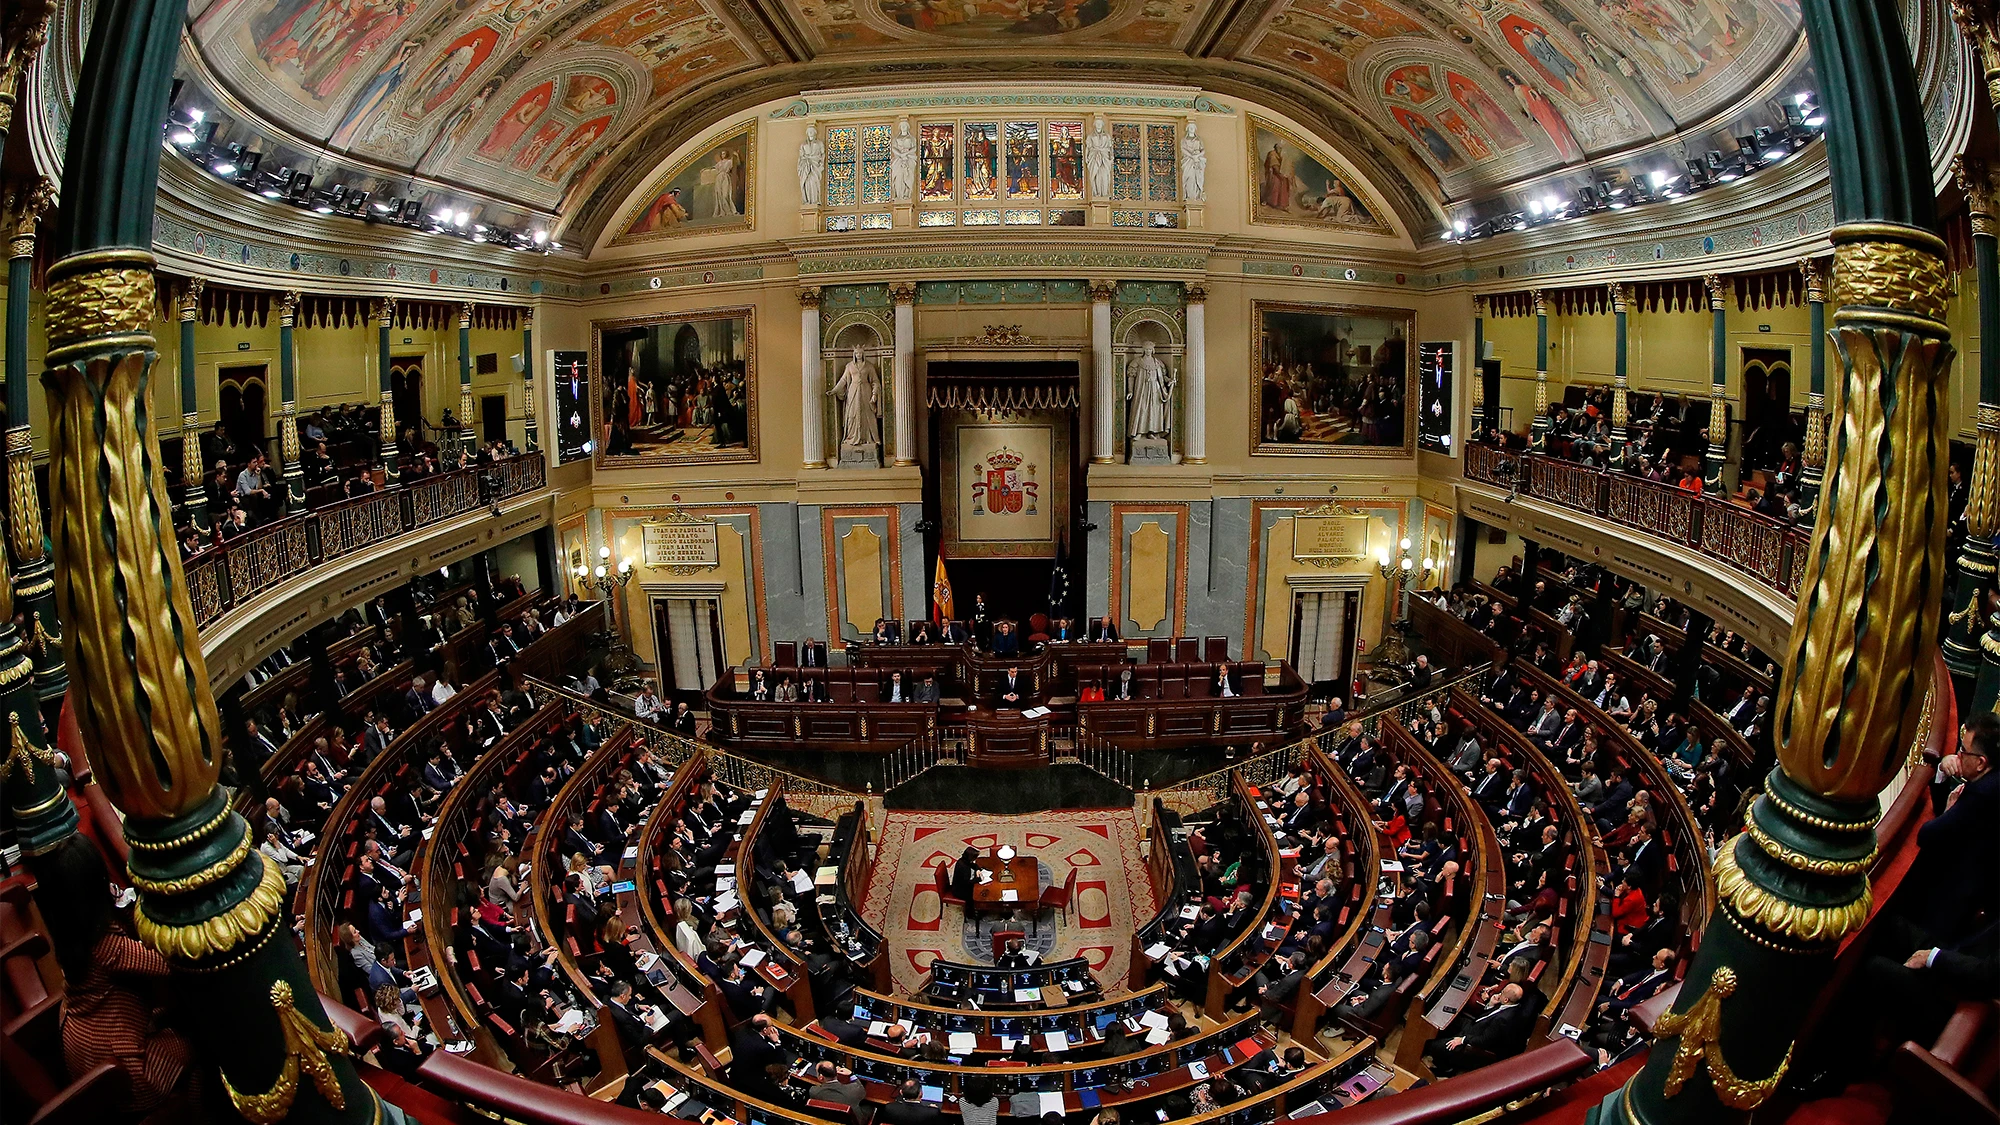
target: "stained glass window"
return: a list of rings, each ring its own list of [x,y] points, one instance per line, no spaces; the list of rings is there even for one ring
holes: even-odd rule
[[[889,153],[892,130],[890,124],[862,125],[860,138],[861,176],[860,200],[864,205],[886,203],[890,201],[890,168]],[[1171,144],[1171,129],[1168,140]]]
[[[825,183],[823,196],[825,207],[852,207],[856,202],[856,179],[857,129],[851,125],[827,129]]]
[[[930,227],[953,226],[956,222],[957,212],[946,210],[944,211],[921,211],[918,216],[918,226],[923,227]]]
[[[1082,199],[1084,186],[1082,165],[1083,124],[1079,122],[1051,122],[1049,126],[1048,176],[1050,198],[1058,200]]]
[[[826,230],[830,232],[848,231],[855,230],[857,223],[856,216],[851,214],[827,216],[825,220]]]
[[[1178,171],[1176,157],[1176,132],[1172,124],[1147,124],[1146,131],[1148,182],[1148,197],[1154,201],[1171,201],[1177,198]]]
[[[1145,212],[1136,210],[1112,210],[1111,215],[1112,227],[1143,227],[1145,223]]]
[[[887,230],[892,228],[892,216],[889,212],[861,214],[860,219],[860,229],[867,230]]]
[[[998,185],[999,128],[997,123],[983,123],[967,123],[963,126],[964,162],[964,198],[970,200],[997,199]]]
[[[920,153],[919,196],[924,201],[949,201],[953,199],[954,173],[955,127],[954,123],[925,123],[920,126]]]
[[[1112,199],[1134,200],[1143,198],[1141,132],[1140,125],[1119,123],[1112,126],[1114,163]]]
[[[1041,225],[1041,211],[1032,209],[1010,209],[1004,212],[1004,221],[1006,225]]]
[[[962,216],[962,225],[969,226],[1000,225],[1001,219],[1001,212],[997,209],[967,209]]]
[[[1008,122],[1005,127],[1006,155],[1007,199],[1039,199],[1041,181],[1040,126],[1038,122]]]

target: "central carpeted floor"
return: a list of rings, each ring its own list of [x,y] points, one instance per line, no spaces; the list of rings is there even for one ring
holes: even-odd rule
[[[870,924],[890,937],[895,982],[901,991],[917,993],[933,959],[991,964],[991,933],[998,928],[1019,928],[1047,960],[1085,956],[1108,990],[1121,987],[1129,961],[1133,918],[1150,918],[1156,908],[1140,848],[1141,833],[1131,808],[1057,811],[1016,816],[997,816],[977,813],[886,811],[863,911]],[[1002,842],[1038,859],[1043,887],[1064,882],[1073,867],[1077,872],[1077,902],[1067,915],[1052,911],[1035,922],[969,922],[958,906],[943,906],[935,889],[935,867],[953,863],[968,844],[984,850]]]

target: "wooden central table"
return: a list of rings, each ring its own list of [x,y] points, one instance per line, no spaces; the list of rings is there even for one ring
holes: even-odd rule
[[[1039,864],[1035,858],[1017,851],[1012,860],[1003,862],[989,852],[976,861],[979,869],[992,875],[990,880],[974,884],[970,906],[975,912],[1008,911],[1020,908],[1037,909],[1040,895]],[[1003,894],[1008,891],[1015,892],[1015,902],[1004,901]]]

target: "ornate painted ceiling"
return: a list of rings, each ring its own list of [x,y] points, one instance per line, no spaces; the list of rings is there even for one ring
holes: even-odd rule
[[[1405,206],[1454,200],[1673,134],[1745,99],[1788,58],[1802,31],[1792,0],[1040,0],[192,0],[186,69],[291,141],[380,171],[414,174],[527,207],[564,210],[571,222],[598,222],[685,137],[741,107],[805,90],[901,81],[1007,80],[1030,75],[1170,82],[1258,98],[1296,116],[1401,194]]]

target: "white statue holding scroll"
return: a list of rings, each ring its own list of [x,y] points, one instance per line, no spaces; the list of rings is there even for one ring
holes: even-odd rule
[[[852,350],[851,357],[835,384],[827,393],[840,402],[840,438],[842,446],[860,448],[875,445],[879,413],[880,381],[877,366],[866,358],[862,348],[857,345]]]
[[[1174,388],[1174,381],[1165,364],[1155,356],[1154,343],[1147,341],[1140,355],[1129,360],[1126,373],[1126,396],[1128,404],[1128,436],[1133,438],[1148,437],[1166,437],[1171,431],[1171,398]]]
[[[1084,141],[1084,162],[1089,192],[1093,199],[1109,200],[1112,193],[1114,154],[1113,138],[1106,128],[1106,121],[1101,115],[1094,118],[1093,132]]]
[[[1197,137],[1197,125],[1191,120],[1187,125],[1186,135],[1181,144],[1180,177],[1183,200],[1190,202],[1205,202],[1205,175],[1207,160],[1204,143]]]
[[[910,201],[916,180],[919,151],[917,139],[911,134],[909,120],[905,118],[899,120],[897,133],[890,142],[890,177],[892,201],[901,203]]]
[[[805,207],[819,207],[821,199],[821,192],[825,163],[825,145],[818,139],[816,125],[809,122],[806,128],[806,140],[800,145],[797,169],[802,201]]]

